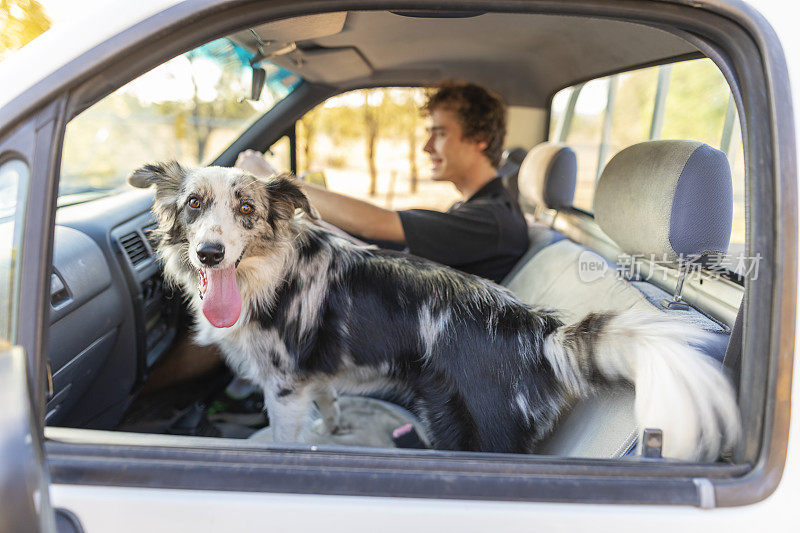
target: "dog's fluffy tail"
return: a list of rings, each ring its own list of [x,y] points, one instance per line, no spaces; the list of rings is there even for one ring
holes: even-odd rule
[[[720,453],[731,448],[741,435],[740,420],[734,390],[717,362],[692,347],[689,343],[702,344],[706,337],[704,332],[656,312],[627,311],[623,313],[593,313],[574,324],[560,327],[546,338],[544,352],[559,380],[573,394],[580,397],[592,390],[592,380],[600,376],[608,381],[624,379],[635,386],[635,417],[640,431],[646,428],[660,428],[663,432],[663,456],[693,461],[715,461]]]

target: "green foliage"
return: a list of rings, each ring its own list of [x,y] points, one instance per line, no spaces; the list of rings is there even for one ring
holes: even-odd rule
[[[703,60],[674,64],[666,106],[664,127],[661,138],[670,139],[691,139],[701,141],[715,147],[720,145],[722,130],[730,93],[728,86],[721,73],[710,60]]]
[[[672,66],[669,80],[663,128],[659,137],[665,139],[691,139],[705,142],[712,146],[719,146],[727,106],[730,93],[728,86],[720,72],[710,60],[695,60],[677,63]],[[656,92],[659,66],[621,75],[616,96],[610,142],[613,147],[620,149],[648,139]],[[574,114],[568,143],[598,143],[604,111],[600,110],[594,114]]]
[[[602,85],[607,77],[588,82],[580,94],[566,142],[576,151],[579,166],[575,205],[591,211],[596,175],[614,154],[626,147],[649,139],[658,83],[659,67],[652,67],[618,75],[618,87],[614,101],[612,125],[605,159],[598,162],[603,122],[607,110],[604,105],[606,92]],[[730,94],[729,88],[722,74],[709,59],[679,62],[671,65],[661,132],[655,136],[661,139],[689,139],[704,142],[713,147],[720,147],[722,132]],[[582,99],[593,102],[594,106],[585,106],[592,111],[580,113]]]
[[[658,66],[637,71],[620,77],[612,126],[610,144],[616,151],[625,147],[648,139],[652,117],[658,78]]]
[[[4,59],[9,53],[20,48],[48,29],[51,23],[40,4],[35,0],[0,0],[0,42],[0,60]]]
[[[329,136],[333,140],[334,144],[340,143],[342,141],[359,139],[363,134],[366,126],[362,109],[358,106],[345,105],[333,107],[324,107],[324,105],[316,108],[317,113],[316,118],[318,125],[320,131]]]

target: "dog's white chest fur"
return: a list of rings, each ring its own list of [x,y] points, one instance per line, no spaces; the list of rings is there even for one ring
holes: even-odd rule
[[[266,356],[269,352],[284,355],[281,362],[285,365],[289,364],[285,346],[279,335],[273,330],[262,330],[257,326],[250,324],[243,326],[238,324],[230,328],[222,329],[213,327],[203,319],[199,318],[200,324],[198,328],[196,339],[200,345],[215,345],[220,348],[227,362],[237,374],[255,383],[263,383],[274,378],[277,370],[276,365]]]

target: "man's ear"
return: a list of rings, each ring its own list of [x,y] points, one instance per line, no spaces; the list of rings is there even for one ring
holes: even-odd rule
[[[265,186],[268,193],[270,224],[273,218],[288,220],[294,217],[295,209],[300,209],[313,219],[317,218],[316,213],[311,207],[307,197],[293,179],[287,173],[279,176],[271,178],[265,182]]]

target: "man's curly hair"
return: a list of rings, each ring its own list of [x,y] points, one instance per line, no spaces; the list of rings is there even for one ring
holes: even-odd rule
[[[484,88],[472,83],[450,80],[444,80],[438,86],[435,92],[429,95],[426,103],[422,108],[423,113],[430,114],[437,108],[452,110],[456,115],[462,128],[462,134],[464,139],[479,141],[485,141],[487,145],[483,152],[495,168],[499,166],[506,132],[506,106],[500,97]]]

